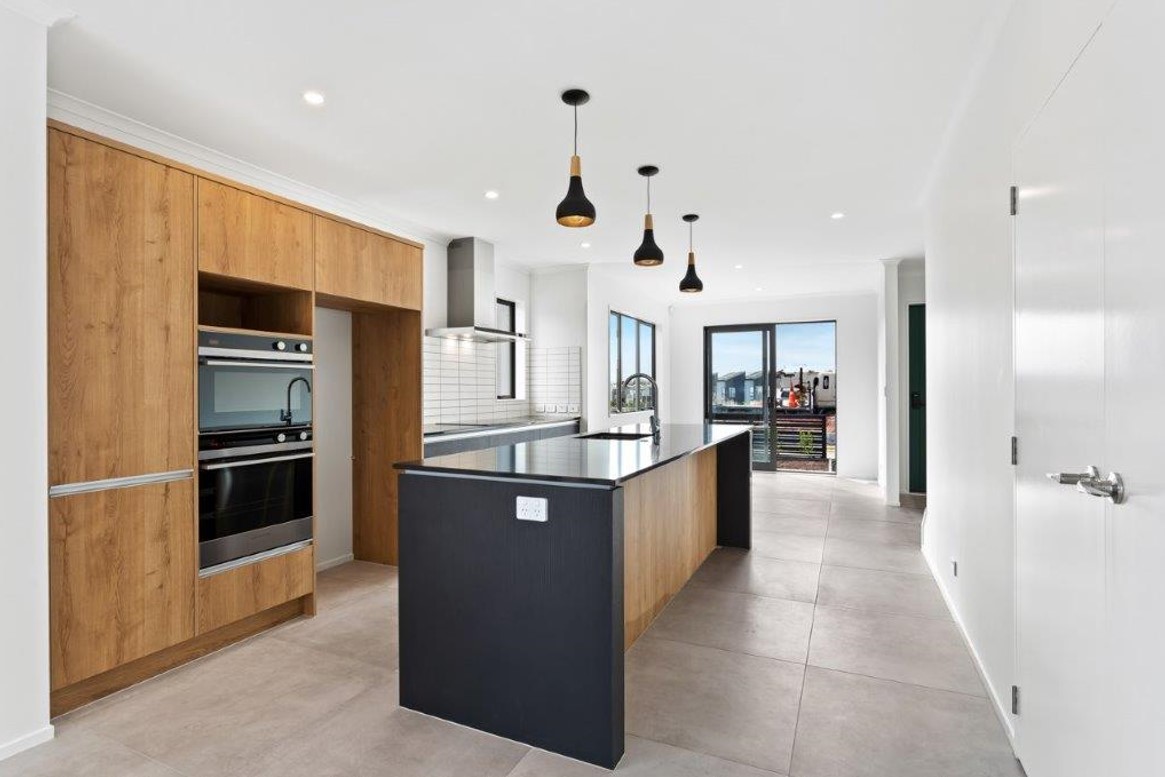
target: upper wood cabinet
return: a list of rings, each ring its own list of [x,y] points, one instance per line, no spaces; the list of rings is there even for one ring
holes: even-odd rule
[[[336,220],[315,216],[315,232],[316,292],[323,296],[409,309],[420,310],[422,303],[422,250],[418,247]]]
[[[285,287],[309,290],[313,288],[312,233],[312,214],[287,204],[200,177],[197,185],[198,215],[198,270],[218,275]]]
[[[194,177],[188,173],[51,128],[48,134],[48,335],[50,484],[54,485],[193,468],[196,433],[193,408],[195,354],[194,331]]]
[[[197,572],[193,480],[186,480],[62,496],[49,500],[51,673],[54,691],[194,637],[195,583]]]

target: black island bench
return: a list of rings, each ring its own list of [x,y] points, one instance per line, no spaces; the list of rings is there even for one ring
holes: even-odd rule
[[[747,426],[663,425],[659,446],[654,444],[646,427],[625,427],[597,436],[548,439],[399,463],[399,556],[400,704],[405,707],[608,768],[615,768],[624,751],[624,653],[717,546],[750,547],[750,433]]]

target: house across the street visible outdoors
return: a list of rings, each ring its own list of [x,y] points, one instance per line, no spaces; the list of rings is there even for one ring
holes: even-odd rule
[[[706,327],[705,331],[705,421],[720,424],[747,424],[753,427],[753,461],[756,468],[836,472],[837,409],[836,322],[830,321]]]

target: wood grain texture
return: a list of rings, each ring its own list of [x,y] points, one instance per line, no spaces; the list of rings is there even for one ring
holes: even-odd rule
[[[308,205],[198,168],[68,124],[54,119],[49,119],[47,123],[50,128],[79,138],[86,139],[143,159],[153,161],[174,169],[187,172],[201,179],[219,183],[307,212],[324,216],[333,220],[370,231],[417,248],[423,248],[423,243],[356,222]]]
[[[397,461],[418,459],[423,456],[421,376],[421,317],[418,311],[387,309],[381,312],[355,312],[352,317],[353,399],[353,551],[356,559],[394,565],[398,563],[398,473],[391,467]]]
[[[51,691],[50,714],[55,717],[178,666],[303,614],[306,598],[287,602],[211,632],[198,636],[66,687]]]
[[[307,547],[296,551],[199,579],[197,583],[197,634],[205,634],[268,609],[311,594],[314,588],[314,548]]]
[[[313,240],[313,217],[310,212],[232,186],[199,177],[197,187],[198,227],[198,269],[218,275],[310,291],[314,284]]]
[[[78,494],[49,500],[51,680],[53,689],[59,689],[193,637],[194,633],[194,582],[197,572],[193,480],[188,480]]]
[[[278,332],[299,336],[312,336],[314,317],[314,295],[308,291],[287,291],[223,289],[205,273],[200,273],[198,297],[198,319],[200,325],[251,331]]]
[[[336,220],[315,216],[315,233],[316,290],[323,295],[401,308],[421,310],[423,263],[422,249]]]
[[[716,546],[717,520],[717,467],[716,448],[710,448],[650,471],[624,483],[624,647],[629,648],[691,577]]]
[[[194,180],[192,175],[51,129],[48,134],[48,263],[49,477],[52,485],[192,468],[196,435],[193,412],[194,368],[194,257],[193,252]]]

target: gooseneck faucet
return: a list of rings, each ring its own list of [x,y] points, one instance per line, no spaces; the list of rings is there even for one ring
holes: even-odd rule
[[[280,421],[290,425],[293,420],[293,414],[291,406],[291,397],[292,389],[297,382],[303,382],[309,394],[311,394],[312,390],[310,382],[303,376],[297,376],[288,382],[287,391],[287,398],[286,409],[281,409],[280,414]]]
[[[642,379],[648,381],[651,387],[652,414],[650,421],[653,444],[659,446],[661,438],[661,427],[659,415],[659,405],[658,396],[659,388],[655,379],[645,373],[640,372],[632,375],[625,379],[621,387],[625,391],[633,380]]]

